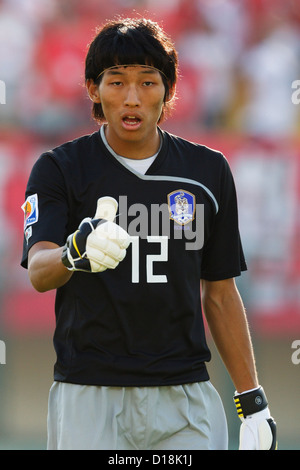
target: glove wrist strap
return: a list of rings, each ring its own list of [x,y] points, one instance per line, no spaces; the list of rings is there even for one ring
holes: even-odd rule
[[[72,266],[69,260],[68,255],[68,245],[67,242],[63,248],[62,257],[61,255],[61,260],[64,266],[69,269],[73,267]]]
[[[239,418],[243,419],[250,415],[265,409],[269,405],[264,391],[261,386],[254,390],[239,394],[234,396],[234,401]]]

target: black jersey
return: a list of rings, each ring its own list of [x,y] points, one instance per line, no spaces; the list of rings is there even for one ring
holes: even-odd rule
[[[94,216],[97,200],[100,196],[112,196],[120,203],[116,221],[131,234],[132,240],[125,258],[116,269],[98,273],[75,272],[65,285],[57,289],[55,306],[56,322],[54,344],[57,356],[54,372],[54,380],[83,384],[122,386],[143,386],[176,384],[208,380],[206,362],[210,360],[210,352],[206,342],[200,295],[200,279],[219,280],[238,276],[246,268],[239,233],[236,194],[233,178],[226,158],[219,152],[161,131],[162,143],[158,156],[144,175],[134,171],[108,150],[99,131],[62,145],[41,155],[33,167],[26,190],[24,243],[22,265],[27,268],[27,254],[32,245],[40,241],[50,241],[62,246],[69,234],[75,231],[83,218]]]

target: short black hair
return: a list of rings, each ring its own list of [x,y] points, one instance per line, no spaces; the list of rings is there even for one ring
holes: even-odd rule
[[[108,68],[118,65],[125,65],[132,64],[153,66],[162,72],[161,75],[165,88],[164,107],[160,122],[164,116],[166,111],[170,111],[171,105],[168,101],[170,90],[175,86],[178,75],[178,56],[174,44],[170,38],[157,23],[149,19],[141,18],[136,19],[130,18],[125,19],[119,19],[110,21],[96,31],[96,35],[89,46],[85,62],[85,80],[93,80],[95,84],[100,84],[102,78],[101,73]],[[101,104],[94,102],[93,109],[93,116],[96,121],[101,121],[105,120]]]

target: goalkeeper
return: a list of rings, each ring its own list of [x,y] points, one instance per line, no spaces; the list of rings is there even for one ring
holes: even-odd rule
[[[213,337],[234,384],[234,399],[241,422],[240,449],[274,449],[276,445],[276,425],[270,414],[267,398],[258,380],[244,308],[234,280],[246,269],[238,225],[237,202],[234,181],[226,158],[219,152],[170,134],[159,127],[174,101],[177,73],[177,53],[172,42],[156,23],[141,18],[109,22],[98,32],[88,49],[85,72],[87,93],[93,104],[93,115],[101,129],[43,153],[34,165],[29,178],[23,207],[25,216],[22,266],[27,267],[32,286],[40,292],[56,289],[54,346],[56,353],[54,380],[49,396],[48,425],[48,449],[163,449],[228,449],[226,418],[220,396],[210,381],[207,365],[212,357],[205,336],[203,312],[206,316]],[[199,234],[199,227],[203,227],[203,239]]]

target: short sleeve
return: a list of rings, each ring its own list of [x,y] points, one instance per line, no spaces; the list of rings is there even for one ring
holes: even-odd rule
[[[208,238],[205,242],[203,250],[201,276],[204,280],[215,281],[239,276],[241,272],[247,270],[244,254],[240,237],[238,222],[238,213],[236,189],[232,173],[228,163],[225,157],[223,157],[223,167],[220,176],[220,189],[219,208],[211,228]]]
[[[31,247],[36,243],[40,241],[47,241],[55,243],[60,246],[64,245],[67,234],[68,212],[68,200],[64,177],[59,166],[51,154],[42,154],[33,167],[28,180],[25,196],[25,201],[22,207],[24,214],[24,229],[23,252],[21,262],[21,266],[27,268],[28,254]]]

